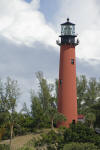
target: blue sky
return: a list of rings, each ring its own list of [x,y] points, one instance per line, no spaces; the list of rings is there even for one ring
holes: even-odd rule
[[[44,13],[42,14],[44,14],[47,21],[53,21],[53,17],[59,8],[60,7],[60,3],[57,2],[60,0],[50,0],[48,3],[48,0],[40,0],[40,11]]]
[[[29,3],[33,0],[24,0]]]
[[[100,39],[100,0],[75,0],[77,1],[69,0],[49,0],[51,1],[45,0],[31,0],[33,1],[27,0],[28,1],[20,0],[0,0],[0,52],[1,56],[0,63],[0,77],[3,81],[8,76],[18,80],[21,90],[22,94],[19,101],[18,105],[19,109],[20,109],[25,101],[29,107],[30,103],[30,95],[29,93],[31,88],[37,89],[37,83],[35,75],[35,72],[39,71],[43,71],[45,76],[49,81],[53,82],[58,77],[59,71],[59,55],[60,47],[56,45],[56,41],[60,33],[60,24],[66,21],[66,17],[70,17],[70,20],[76,24],[76,32],[79,34],[78,37],[80,40],[80,44],[76,48],[77,75],[85,74],[88,77],[94,77],[99,78],[100,76],[99,65],[100,67],[100,43],[98,39]]]

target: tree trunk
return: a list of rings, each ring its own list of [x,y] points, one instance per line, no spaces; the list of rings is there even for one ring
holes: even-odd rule
[[[93,122],[91,120],[90,128],[93,128]]]
[[[10,127],[10,150],[11,150],[12,144],[13,131],[13,122]]]
[[[51,128],[54,129],[53,120],[52,118],[51,123]]]

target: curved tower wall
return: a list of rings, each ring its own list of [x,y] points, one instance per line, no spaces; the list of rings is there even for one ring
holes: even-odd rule
[[[59,78],[58,95],[58,111],[63,114],[67,119],[67,121],[65,122],[60,122],[58,126],[64,125],[63,126],[69,127],[69,125],[73,122],[77,122],[77,99],[76,82],[76,67],[75,50],[75,46],[70,44],[67,44],[63,45],[63,43],[60,47],[60,63],[59,74]]]

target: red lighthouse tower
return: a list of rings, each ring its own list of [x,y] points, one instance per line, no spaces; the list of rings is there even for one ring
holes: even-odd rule
[[[66,23],[61,24],[61,33],[60,38],[61,36],[61,42],[57,41],[57,44],[60,45],[60,60],[59,75],[59,79],[58,96],[58,111],[63,114],[66,118],[67,119],[66,122],[63,122],[59,124],[68,127],[70,123],[78,121],[77,120],[77,101],[76,84],[76,68],[75,51],[75,46],[78,45],[78,39],[76,43],[75,39],[76,35],[75,34],[75,24],[74,24],[68,21],[70,20],[68,18]]]

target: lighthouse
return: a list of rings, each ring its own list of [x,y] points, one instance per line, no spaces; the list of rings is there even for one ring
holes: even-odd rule
[[[63,114],[66,118],[66,121],[64,122],[58,123],[58,126],[64,126],[69,127],[70,124],[73,123],[77,122],[77,98],[76,81],[76,67],[75,50],[75,46],[79,44],[78,40],[74,39],[78,36],[75,33],[75,24],[71,23],[68,18],[66,22],[62,24],[61,25],[61,35],[59,36],[61,39],[61,41],[57,41],[57,43],[60,47],[60,56],[59,73],[59,77],[58,94],[58,111]]]

